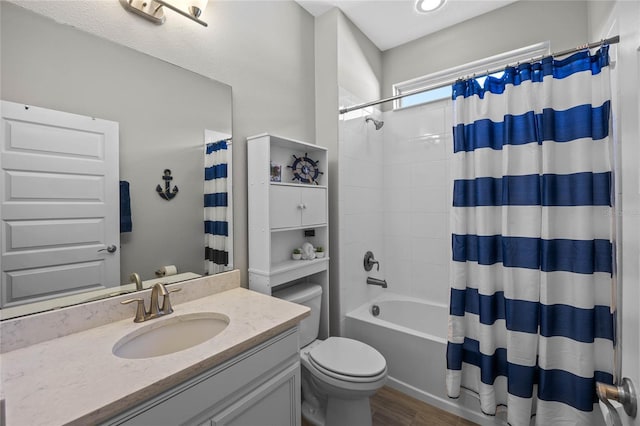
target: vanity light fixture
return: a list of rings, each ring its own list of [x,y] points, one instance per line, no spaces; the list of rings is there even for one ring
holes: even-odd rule
[[[206,27],[209,25],[199,18],[202,12],[206,7],[208,0],[179,0],[184,6],[184,8],[179,7],[164,0],[120,0],[121,5],[127,10],[143,17],[159,25],[163,24],[166,20],[164,12],[165,7],[174,11]]]
[[[434,11],[440,8],[445,4],[446,0],[416,0],[415,8],[418,13],[429,13]]]

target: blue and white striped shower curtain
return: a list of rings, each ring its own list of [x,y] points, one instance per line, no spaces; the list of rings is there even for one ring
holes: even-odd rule
[[[509,425],[529,425],[533,414],[537,425],[589,425],[598,415],[594,381],[612,383],[614,359],[614,318],[613,309],[614,267],[613,154],[610,127],[610,78],[608,46],[595,53],[579,52],[564,60],[545,59],[540,62],[507,68],[502,78],[488,78],[483,89],[474,79],[455,82],[453,88],[454,110],[454,185],[452,223],[452,269],[446,383],[449,397],[459,397],[462,387],[478,394],[483,413],[495,414],[498,406],[506,405]]]
[[[206,144],[205,151],[204,211],[205,239],[205,274],[213,274],[225,271],[229,261],[229,246],[228,199],[227,178],[228,174],[227,141],[222,141]]]

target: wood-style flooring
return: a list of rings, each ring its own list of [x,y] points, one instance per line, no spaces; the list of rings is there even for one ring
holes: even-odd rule
[[[477,424],[427,404],[387,386],[385,386],[378,391],[371,399],[372,422],[374,426],[472,426]],[[312,426],[307,422],[302,418],[302,426]]]

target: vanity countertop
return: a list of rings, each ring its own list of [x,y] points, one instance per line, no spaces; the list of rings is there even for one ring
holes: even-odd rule
[[[309,308],[264,295],[242,288],[235,288],[219,293],[176,305],[172,315],[138,324],[132,322],[134,309],[130,318],[14,350],[0,355],[0,365],[2,376],[2,396],[5,400],[6,425],[30,425],[95,424],[108,419],[174,386],[247,350],[292,327],[309,314]],[[219,312],[231,318],[228,327],[212,340],[176,353],[146,359],[123,359],[112,354],[112,346],[123,336],[154,321],[162,321],[173,316],[197,312]]]

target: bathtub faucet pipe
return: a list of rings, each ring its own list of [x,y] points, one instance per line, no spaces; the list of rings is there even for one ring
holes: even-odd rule
[[[367,277],[366,283],[371,285],[375,285],[380,286],[383,288],[387,288],[387,284],[386,280],[376,279],[378,278]]]

